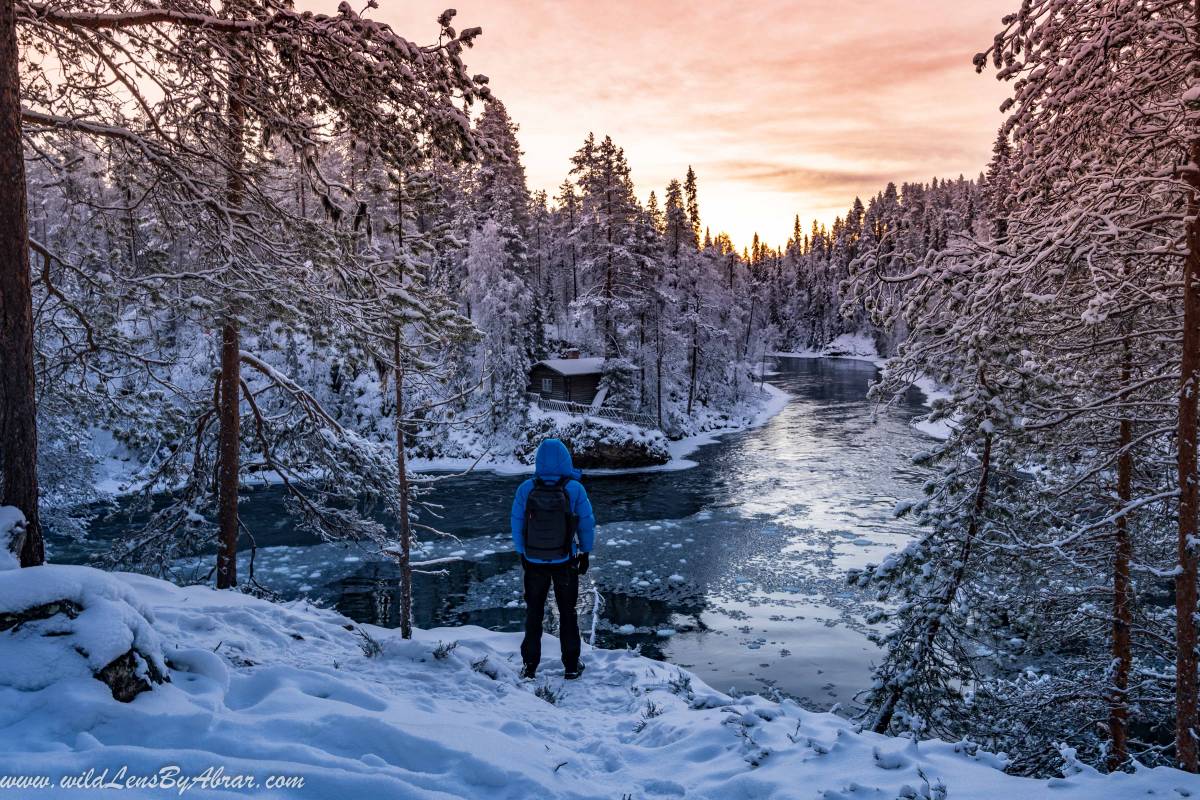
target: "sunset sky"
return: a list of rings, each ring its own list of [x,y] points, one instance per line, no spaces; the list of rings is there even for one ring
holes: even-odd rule
[[[702,217],[715,230],[727,230],[740,247],[757,231],[771,244],[784,244],[798,213],[807,229],[813,217],[829,224],[858,194],[866,198],[888,182],[979,174],[989,155],[1006,89],[989,74],[975,75],[970,58],[990,42],[1002,15],[1018,8],[1018,0],[875,0],[853,3],[818,0],[763,0],[756,3],[604,0],[462,0],[456,3],[458,27],[482,26],[484,33],[466,59],[471,70],[489,75],[493,88],[519,124],[530,188],[553,191],[567,174],[568,162],[588,131],[610,135],[626,150],[641,199],[693,166],[698,173]],[[377,14],[414,42],[427,43],[436,37],[436,17],[452,0],[383,0]],[[305,7],[332,11],[332,0],[310,0]]]

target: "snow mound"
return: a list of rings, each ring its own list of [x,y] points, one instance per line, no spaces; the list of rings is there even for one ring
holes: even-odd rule
[[[160,637],[169,644],[171,682],[126,704],[115,703],[94,679],[19,689],[5,679],[0,691],[0,774],[46,775],[54,782],[37,797],[80,797],[80,792],[59,787],[60,777],[107,771],[108,778],[163,775],[193,779],[187,797],[422,798],[611,798],[615,797],[764,798],[902,797],[942,784],[954,799],[1015,797],[1105,800],[1141,796],[1181,796],[1200,793],[1198,778],[1165,768],[1111,776],[1064,768],[1065,777],[1043,782],[1005,775],[1002,760],[964,744],[906,741],[857,731],[847,720],[754,696],[732,697],[715,691],[684,670],[632,654],[584,647],[585,675],[578,681],[564,681],[553,638],[543,641],[544,661],[536,681],[519,678],[518,635],[467,627],[419,631],[407,642],[394,631],[353,624],[339,614],[304,603],[274,604],[232,592],[175,586],[140,575],[112,575],[75,567],[70,581],[46,571],[59,595],[64,584],[148,608]],[[26,672],[55,668],[36,651],[2,654],[7,669],[18,655]],[[11,590],[13,572],[0,577],[5,597],[30,598],[35,579]],[[249,780],[233,792],[215,783],[214,770]],[[121,797],[161,797],[173,792],[150,788],[121,791]],[[288,790],[267,789],[267,780],[283,777],[304,782]]]

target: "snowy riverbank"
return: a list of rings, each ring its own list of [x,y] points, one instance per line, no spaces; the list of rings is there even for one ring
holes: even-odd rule
[[[763,426],[783,409],[791,398],[787,392],[765,382],[762,386],[765,395],[762,401],[731,420],[725,419],[723,424],[714,422],[713,427],[701,433],[675,440],[668,440],[666,446],[671,459],[665,464],[621,469],[589,468],[585,471],[590,474],[622,474],[689,469],[697,463],[687,458],[701,447],[715,442],[723,436]],[[533,473],[533,466],[510,453],[497,453],[496,455],[486,454],[481,458],[464,457],[460,458],[410,459],[408,463],[413,470],[423,472],[459,472],[470,470],[512,475]],[[646,430],[632,425],[600,419],[588,418],[590,424],[624,430],[633,438],[646,437]],[[540,417],[557,419],[564,425],[579,418],[560,412],[539,411]]]
[[[582,417],[561,412],[531,408],[531,419],[534,425],[551,423],[562,430],[586,419],[586,424],[598,431],[610,431],[638,446],[664,449],[667,455],[666,463],[650,466],[613,469],[587,468],[587,473],[614,474],[687,469],[696,465],[687,457],[703,446],[715,442],[722,436],[760,427],[781,411],[791,397],[785,391],[764,382],[764,396],[758,402],[745,404],[732,415],[723,416],[709,415],[701,421],[703,432],[676,440],[667,440],[661,432],[602,418]],[[487,442],[469,431],[456,432],[455,448],[472,454],[455,457],[408,457],[408,466],[412,471],[447,473],[477,471],[508,475],[532,474],[532,449],[527,463],[518,453],[521,442],[514,436],[500,444]],[[117,497],[135,494],[144,489],[146,466],[116,442],[108,432],[97,428],[90,432],[91,456],[95,461],[94,487],[100,497]],[[280,483],[274,472],[243,477],[243,485],[270,485]]]
[[[847,333],[839,336],[821,348],[813,348],[797,351],[784,351],[774,352],[769,355],[777,357],[812,358],[841,358],[866,361],[873,363],[880,367],[886,364],[887,358],[880,355],[875,342],[870,336],[862,333]]]
[[[1051,798],[1091,800],[1200,795],[1200,778],[1164,768],[1103,777],[1066,759],[1063,779],[1024,780],[1000,772],[1003,759],[958,744],[910,741],[857,732],[847,720],[754,696],[730,698],[685,671],[626,652],[584,649],[588,670],[579,682],[564,682],[551,637],[544,644],[548,657],[536,681],[517,678],[517,636],[470,627],[421,631],[406,642],[393,630],[358,625],[333,612],[301,602],[279,604],[203,587],[181,587],[143,576],[103,573],[84,567],[48,567],[0,572],[0,611],[13,612],[61,595],[83,607],[75,618],[59,613],[0,632],[0,775],[48,778],[51,789],[0,789],[0,797],[95,797],[59,786],[63,777],[84,775],[119,782],[138,776],[253,776],[256,789],[192,785],[186,797],[407,798],[778,798]],[[170,680],[126,703],[116,702],[76,647],[87,648],[95,659],[135,644],[153,658],[161,653]],[[178,787],[119,791],[121,797],[178,797]],[[264,789],[269,775],[294,780],[290,788]]]

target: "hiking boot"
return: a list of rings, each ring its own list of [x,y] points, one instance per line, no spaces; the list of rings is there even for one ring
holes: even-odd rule
[[[581,662],[573,669],[565,669],[564,674],[564,678],[568,680],[573,680],[579,678],[585,669],[585,665]]]
[[[519,676],[523,679],[534,679],[535,677],[537,667],[533,665],[524,664]]]

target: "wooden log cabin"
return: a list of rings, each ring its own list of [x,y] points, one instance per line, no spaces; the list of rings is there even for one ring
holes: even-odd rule
[[[596,398],[601,378],[604,358],[600,357],[578,358],[580,357],[548,359],[535,363],[530,370],[530,384],[527,391],[543,398],[590,405]]]

